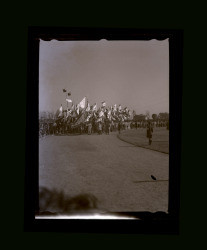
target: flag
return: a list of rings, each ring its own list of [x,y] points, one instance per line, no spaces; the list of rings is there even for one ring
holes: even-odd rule
[[[119,105],[118,110],[121,111],[121,105]]]
[[[79,116],[79,103],[76,108],[76,111]]]
[[[62,103],[61,106],[59,109],[60,112],[64,111],[63,110]]]
[[[97,104],[96,103],[92,106],[91,110],[93,111],[97,111]]]
[[[86,97],[84,97],[82,101],[78,104],[80,108],[84,109],[86,105]]]
[[[75,106],[72,102],[72,107],[70,109],[73,111],[75,111]]]
[[[116,107],[116,103],[113,108],[114,110],[115,112],[117,108]]]
[[[68,118],[70,115],[72,111],[73,110],[68,109],[66,114],[66,118]]]
[[[67,102],[72,103],[72,100],[67,98],[66,100]]]
[[[91,111],[90,110],[90,104],[88,102],[88,105],[86,109],[87,112]]]
[[[61,117],[63,113],[63,108],[61,103],[61,106],[57,112],[58,117]]]
[[[76,112],[78,113],[78,117],[76,114],[76,119],[74,123],[75,125],[79,125],[80,123],[84,123],[86,120],[86,116],[85,118],[86,113],[85,112],[81,112],[81,110],[79,110],[80,106],[79,108],[79,104],[78,103],[77,108]]]
[[[67,92],[67,90],[65,89],[63,89],[63,92]]]
[[[102,103],[102,107],[105,107],[106,106],[106,102],[104,100]]]

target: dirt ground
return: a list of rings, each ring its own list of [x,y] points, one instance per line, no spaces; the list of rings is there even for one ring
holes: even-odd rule
[[[50,136],[39,140],[39,176],[40,198],[40,210],[44,211],[68,213],[72,211],[127,212],[138,211],[148,211],[152,212],[161,211],[167,212],[168,206],[168,183],[169,161],[169,155],[139,147],[133,145],[120,140],[117,136],[117,132],[113,132],[108,135],[103,134],[101,135],[94,134],[90,135],[64,136]],[[153,175],[157,180],[152,179]]]

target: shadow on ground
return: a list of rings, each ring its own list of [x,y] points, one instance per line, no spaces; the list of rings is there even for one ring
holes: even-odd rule
[[[65,195],[63,191],[58,191],[54,189],[52,190],[47,189],[49,188],[42,187],[40,188],[39,189],[39,211],[35,214],[42,215],[65,214],[78,213],[88,213],[93,212],[98,209],[97,208],[98,200],[94,195],[85,193],[72,197]]]

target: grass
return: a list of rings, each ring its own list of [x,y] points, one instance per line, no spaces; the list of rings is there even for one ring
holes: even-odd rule
[[[138,128],[136,131],[136,129],[128,130],[121,131],[121,134],[118,135],[118,138],[124,141],[134,145],[137,146],[142,147],[160,152],[169,154],[169,129],[168,131],[165,127],[157,128],[155,127],[153,132],[152,139],[152,143],[153,144],[149,145],[149,140],[146,135],[146,129],[142,128]]]

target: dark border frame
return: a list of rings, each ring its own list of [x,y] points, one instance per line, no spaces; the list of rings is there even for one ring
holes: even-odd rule
[[[131,233],[154,234],[179,234],[180,193],[180,177],[181,155],[181,128],[182,112],[182,82],[183,30],[149,29],[141,29],[87,28],[46,27],[28,27],[28,63],[27,86],[26,130],[26,159],[25,178],[24,231],[31,231],[58,232],[85,233]],[[40,39],[47,41],[54,39],[62,41],[71,40],[98,40],[102,39],[113,40],[147,40],[154,39],[161,40],[169,38],[170,82],[170,136],[169,173],[169,198],[168,213],[161,212],[153,213],[148,212],[126,213],[121,214],[135,216],[139,220],[65,220],[61,219],[49,220],[50,219],[39,220],[35,219],[35,213],[38,209],[38,129],[39,77],[39,43]]]

